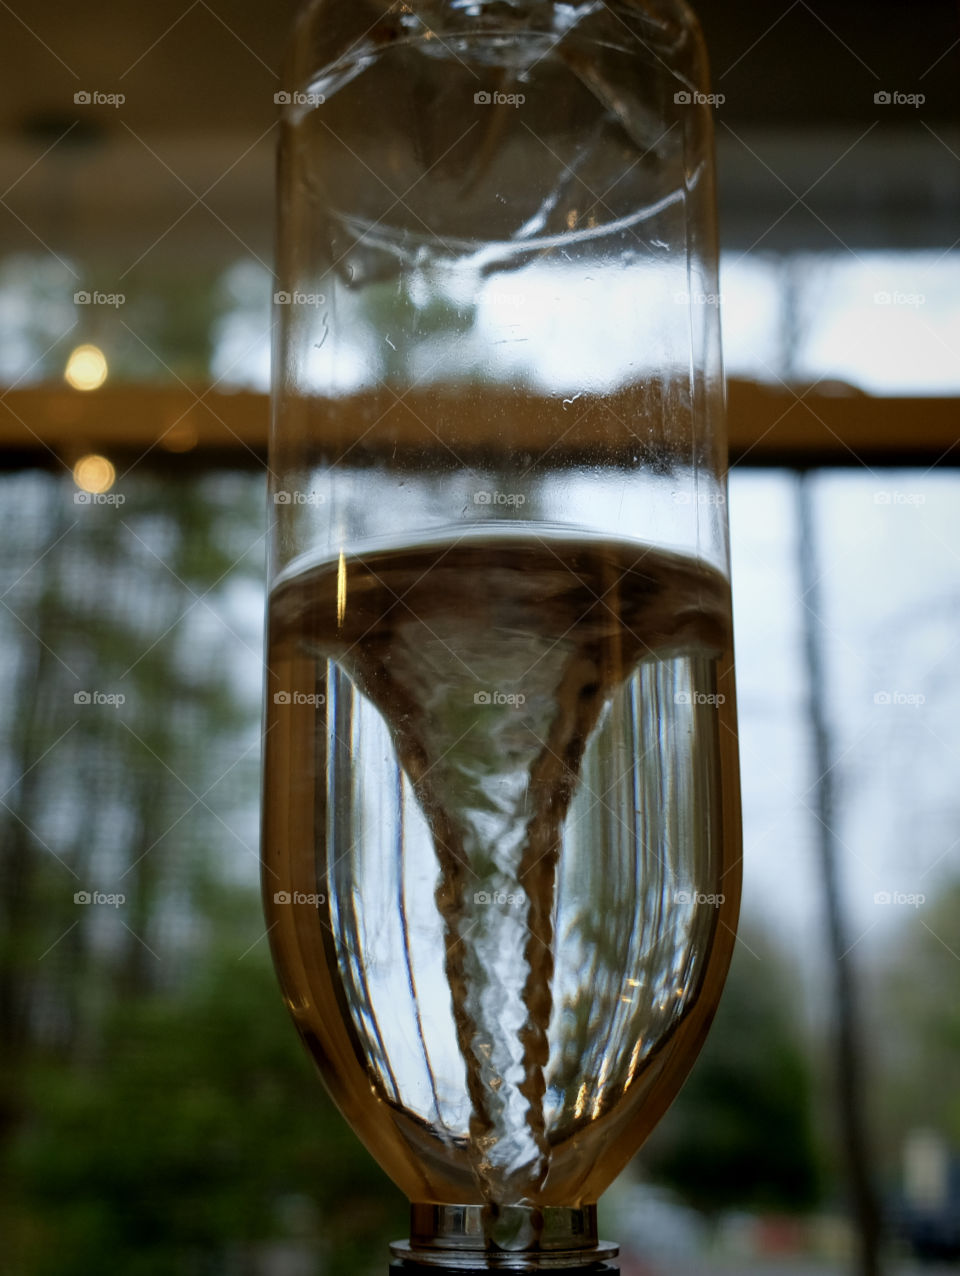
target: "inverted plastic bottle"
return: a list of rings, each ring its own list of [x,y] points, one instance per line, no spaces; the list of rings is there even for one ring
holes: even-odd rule
[[[693,14],[682,3],[317,0],[302,11],[283,88],[271,473],[271,605],[264,806],[264,894],[275,961],[290,1010],[341,1111],[412,1204],[410,1240],[393,1248],[400,1269],[608,1271],[616,1249],[597,1240],[595,1203],[672,1102],[704,1040],[729,966],[739,903],[739,814],[730,611],[711,111],[703,43]]]

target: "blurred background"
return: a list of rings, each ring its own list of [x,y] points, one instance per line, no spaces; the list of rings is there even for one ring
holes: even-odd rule
[[[406,1234],[406,1206],[328,1103],[284,1011],[270,966],[258,896],[258,776],[275,119],[293,0],[161,0],[142,6],[13,3],[0,5],[5,68],[0,84],[0,684],[6,709],[0,731],[0,1268],[11,1275],[355,1276],[384,1271],[386,1242]],[[872,1235],[890,1272],[960,1262],[960,508],[960,10],[955,3],[701,1],[713,66],[720,179],[723,307],[733,461],[730,492],[745,812],[745,917],[727,993],[704,1056],[667,1119],[605,1202],[604,1232],[623,1242],[623,1276],[692,1272],[825,1273],[868,1269]]]

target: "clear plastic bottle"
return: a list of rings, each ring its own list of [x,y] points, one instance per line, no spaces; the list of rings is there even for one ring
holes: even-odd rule
[[[552,3],[545,0],[315,0],[301,15],[283,95],[272,471],[271,617],[265,795],[264,888],[275,958],[290,1008],[344,1114],[414,1205],[409,1263],[484,1266],[493,1254],[522,1269],[599,1263],[594,1204],[672,1100],[703,1042],[729,963],[739,898],[739,834],[711,122],[703,42],[689,9],[673,0]]]

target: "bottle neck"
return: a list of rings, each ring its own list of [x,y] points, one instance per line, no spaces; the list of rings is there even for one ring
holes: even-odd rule
[[[572,1208],[549,1206],[538,1208],[521,1205],[492,1206],[412,1203],[410,1240],[390,1247],[401,1264],[401,1271],[415,1272],[418,1267],[435,1273],[444,1269],[461,1272],[509,1269],[513,1271],[562,1271],[568,1274],[586,1269],[596,1273],[599,1265],[616,1256],[618,1247],[598,1241],[596,1205],[588,1205]]]
[[[602,1261],[559,1269],[554,1267],[524,1268],[499,1263],[495,1266],[478,1266],[467,1259],[468,1265],[446,1266],[426,1265],[406,1259],[395,1259],[390,1265],[390,1276],[491,1276],[491,1273],[515,1273],[525,1271],[562,1272],[562,1276],[621,1276],[619,1267]]]

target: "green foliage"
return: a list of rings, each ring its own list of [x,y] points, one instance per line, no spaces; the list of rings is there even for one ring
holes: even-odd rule
[[[883,998],[875,997],[875,1034],[884,1047],[875,1055],[882,1063],[880,1098],[884,1120],[878,1127],[882,1133],[884,1158],[892,1173],[898,1168],[903,1141],[911,1130],[925,1127],[940,1131],[955,1147],[960,1148],[960,944],[960,881],[953,879],[931,903],[905,911],[907,917],[883,975]]]
[[[112,1269],[133,1276],[223,1271],[228,1252],[284,1235],[283,1201],[308,1192],[317,1206],[318,1237],[333,1259],[324,1270],[344,1273],[385,1261],[385,1235],[405,1230],[405,1208],[327,1098],[286,1015],[262,946],[239,962],[233,951],[210,955],[185,990],[138,1000],[110,1011],[96,1056],[73,1068],[50,1064],[35,1069],[28,1088],[32,1115],[15,1146],[9,1168],[19,1181],[20,1231],[29,1235],[24,1271],[33,1276],[90,1276]],[[249,915],[250,899],[238,896],[230,906]],[[365,1218],[363,1230],[354,1231],[357,1217]]]
[[[820,1192],[820,1161],[813,1128],[812,1070],[797,1029],[796,992],[784,960],[769,941],[747,931],[745,944],[738,945],[724,997],[702,1055],[675,1104],[642,1153],[641,1162],[654,1177],[674,1187],[691,1204],[709,1213],[731,1207],[798,1212],[816,1205]]]

